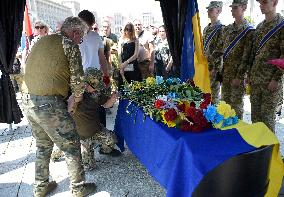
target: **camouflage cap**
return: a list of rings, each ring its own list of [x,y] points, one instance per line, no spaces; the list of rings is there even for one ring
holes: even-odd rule
[[[248,0],[233,0],[232,5],[228,6],[230,7],[243,5],[247,5],[248,4]]]
[[[67,17],[63,23],[61,29],[62,32],[66,32],[70,31],[70,32],[75,30],[79,31],[82,35],[85,35],[87,32],[89,28],[85,22],[81,19],[78,17]]]
[[[211,1],[209,5],[209,6],[206,7],[206,9],[210,9],[219,7],[222,8],[223,6],[223,2],[221,1]]]
[[[104,88],[106,88],[106,86],[103,81],[103,75],[101,71],[95,68],[90,67],[86,69],[85,74],[85,82],[91,86],[98,91]]]

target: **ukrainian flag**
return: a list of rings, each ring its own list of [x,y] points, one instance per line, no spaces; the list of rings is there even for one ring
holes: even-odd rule
[[[185,81],[189,79],[193,79],[196,85],[204,92],[211,93],[210,87],[210,83],[208,65],[203,49],[202,37],[200,25],[200,20],[197,0],[188,0],[188,3],[186,19],[184,30],[184,35],[182,51],[182,55],[181,59],[182,63],[180,70],[181,76],[182,81]]]

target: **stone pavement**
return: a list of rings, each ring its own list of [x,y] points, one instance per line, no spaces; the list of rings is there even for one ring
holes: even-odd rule
[[[31,130],[25,118],[19,125],[13,125],[13,130],[9,130],[7,124],[0,124],[0,197],[27,197],[32,196],[32,185],[34,178],[35,145],[35,141],[32,136]],[[98,189],[98,193],[91,195],[97,197],[163,197],[166,193],[164,189],[148,174],[146,170],[132,154],[128,149],[121,157],[114,158],[107,156],[101,155],[96,152],[95,159],[96,157],[97,166],[95,170],[86,173],[87,180],[96,182]],[[64,160],[59,162],[51,162],[50,169],[52,178],[58,182],[58,188],[48,196],[61,197],[70,196],[69,188],[69,182],[66,164]],[[277,126],[277,135],[282,145],[284,145],[284,117],[283,115],[278,119]],[[109,130],[113,128],[116,114],[117,104],[111,109],[112,114],[106,117]],[[245,99],[245,114],[244,119],[250,122],[250,105],[247,96]],[[284,153],[284,146],[281,146],[282,153]],[[284,191],[278,196],[284,196]]]

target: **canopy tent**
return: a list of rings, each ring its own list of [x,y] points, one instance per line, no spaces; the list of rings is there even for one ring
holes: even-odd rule
[[[174,69],[175,75],[185,81],[189,79],[194,80],[196,85],[200,87],[205,92],[210,92],[209,79],[209,75],[207,67],[207,63],[203,53],[203,45],[202,45],[198,11],[197,0],[159,0],[166,30],[170,49],[173,59]],[[8,0],[2,0],[0,3],[0,69],[2,73],[0,81],[0,123],[19,123],[23,116],[16,100],[16,96],[9,76],[12,70],[12,66],[20,39],[23,26],[23,21],[24,11],[26,0],[20,0],[14,1]]]
[[[16,98],[15,92],[9,75],[11,74],[14,60],[19,45],[22,32],[23,24],[23,18],[25,5],[26,1],[24,0],[10,1],[12,0],[2,0],[0,3],[0,69],[1,73],[0,78],[0,123],[13,123],[18,124],[23,116],[18,104]]]

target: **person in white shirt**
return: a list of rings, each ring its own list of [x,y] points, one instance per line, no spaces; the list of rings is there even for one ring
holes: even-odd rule
[[[102,71],[105,76],[108,76],[107,71],[107,61],[104,55],[104,47],[103,42],[99,34],[93,30],[92,26],[95,24],[95,18],[93,14],[87,10],[84,10],[80,12],[78,16],[85,22],[86,22],[89,27],[89,30],[86,36],[84,36],[82,42],[79,46],[80,46],[80,49],[82,58],[82,62],[84,70],[85,70],[89,67],[93,67],[98,69]]]

